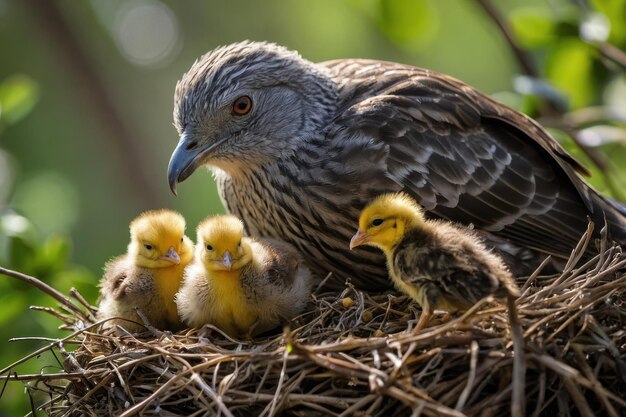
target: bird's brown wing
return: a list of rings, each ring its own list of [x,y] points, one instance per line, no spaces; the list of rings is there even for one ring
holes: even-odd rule
[[[525,116],[497,103],[463,83],[446,76],[417,68],[373,61],[334,61],[326,64],[333,70],[343,99],[339,114],[328,134],[342,134],[346,141],[369,142],[377,146],[385,144],[387,174],[434,215],[479,227],[505,237],[523,246],[561,257],[567,256],[585,230],[591,203],[587,194],[588,188],[574,171],[585,171],[544,130]]]

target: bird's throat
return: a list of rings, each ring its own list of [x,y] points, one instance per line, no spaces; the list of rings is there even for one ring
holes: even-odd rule
[[[167,306],[168,312],[175,314],[177,310],[174,300],[174,295],[178,292],[182,280],[183,272],[185,265],[181,264],[167,268],[162,268],[154,269],[154,279],[157,290],[163,299],[166,306]]]
[[[228,297],[241,292],[240,281],[239,277],[241,272],[237,270],[232,270],[230,271],[212,271],[211,274],[212,281],[211,282],[213,287],[220,295]]]

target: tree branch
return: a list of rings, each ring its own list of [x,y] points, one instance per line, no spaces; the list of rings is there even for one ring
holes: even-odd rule
[[[51,46],[53,54],[66,69],[74,87],[82,94],[82,100],[99,122],[108,139],[107,146],[112,146],[121,163],[121,169],[143,204],[152,207],[161,207],[161,198],[150,171],[146,149],[142,149],[141,142],[137,140],[138,134],[130,131],[114,102],[104,82],[94,67],[88,55],[78,42],[79,36],[76,35],[64,17],[57,0],[24,0],[22,3],[29,12],[33,21],[33,26],[40,31],[43,38]]]
[[[516,59],[523,73],[533,78],[540,78],[540,75],[530,55],[519,46],[508,23],[496,7],[492,4],[490,0],[476,0],[477,3],[499,29]]]

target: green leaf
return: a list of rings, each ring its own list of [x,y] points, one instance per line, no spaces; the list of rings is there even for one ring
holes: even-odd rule
[[[7,124],[13,124],[19,121],[31,111],[37,102],[39,94],[36,82],[29,77],[21,74],[17,74],[11,76],[0,83],[0,106],[2,109],[0,116],[0,121]]]
[[[53,235],[48,240],[41,248],[39,260],[43,265],[40,265],[52,273],[58,272],[63,269],[69,261],[70,249],[70,243],[67,237],[59,235]]]
[[[534,48],[546,45],[553,42],[556,34],[555,31],[556,28],[554,20],[547,9],[532,7],[522,7],[514,10],[509,14],[510,21],[517,38],[523,47],[530,48]]]
[[[593,66],[593,52],[592,47],[578,40],[571,39],[560,42],[552,52],[548,58],[546,71],[549,81],[557,88],[567,94],[572,108],[579,108],[591,103],[594,96],[594,86],[592,74]]]

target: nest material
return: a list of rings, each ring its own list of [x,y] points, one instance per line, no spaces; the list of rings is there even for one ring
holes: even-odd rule
[[[74,333],[19,361],[31,360],[46,349],[57,351],[63,359],[64,371],[45,375],[18,375],[11,372],[16,363],[2,371],[5,379],[35,381],[37,389],[46,393],[47,400],[38,407],[53,416],[149,415],[172,416],[292,416],[508,416],[512,414],[567,416],[626,415],[626,258],[618,246],[604,245],[596,258],[577,266],[591,235],[589,230],[560,275],[539,276],[539,272],[520,282],[523,295],[515,304],[523,332],[523,355],[513,347],[507,307],[486,300],[459,317],[437,316],[424,331],[411,335],[420,309],[405,296],[365,294],[348,284],[342,294],[328,293],[313,296],[312,310],[294,320],[283,333],[246,342],[230,339],[212,326],[175,334],[152,330],[143,337],[103,330],[93,317],[94,310],[76,293],[71,294],[84,306],[71,305],[62,312],[46,309],[61,319]],[[523,405],[513,401],[515,388],[524,390]],[[74,344],[79,346],[72,352],[64,347]],[[513,369],[516,356],[521,369]]]

